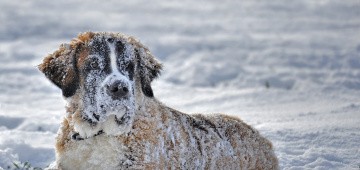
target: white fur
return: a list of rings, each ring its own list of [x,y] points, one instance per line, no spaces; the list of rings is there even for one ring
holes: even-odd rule
[[[116,57],[114,44],[110,43],[107,43],[109,47],[111,52],[110,52],[111,68],[113,74],[116,74],[120,72],[117,70],[117,65],[116,61],[117,61]]]
[[[123,145],[115,138],[104,135],[101,135],[90,138],[86,140],[78,141],[75,143],[69,143],[69,149],[57,160],[60,164],[63,169],[103,169],[109,170],[116,169],[119,165],[119,160],[124,159],[122,154],[118,154],[123,152]],[[95,145],[100,147],[92,147]]]

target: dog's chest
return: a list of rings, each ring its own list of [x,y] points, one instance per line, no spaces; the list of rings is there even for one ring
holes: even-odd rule
[[[119,142],[117,138],[101,135],[101,136],[96,137],[89,139],[80,141],[76,141],[68,143],[67,149],[66,149],[64,154],[62,154],[60,158],[58,163],[62,169],[119,169],[120,166],[127,163],[127,159],[124,153],[126,153],[126,148]]]

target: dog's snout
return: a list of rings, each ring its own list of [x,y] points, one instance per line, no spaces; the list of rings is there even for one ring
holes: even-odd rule
[[[121,98],[127,95],[129,91],[129,90],[126,84],[120,81],[116,81],[112,83],[111,84],[106,86],[106,89],[109,95],[110,95],[114,98]]]

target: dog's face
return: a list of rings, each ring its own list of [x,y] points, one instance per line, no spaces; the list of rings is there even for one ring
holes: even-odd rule
[[[43,63],[39,65],[39,69],[56,85],[60,88],[69,105],[74,108],[70,114],[77,114],[78,120],[74,121],[75,130],[82,132],[82,137],[88,137],[99,131],[116,131],[115,125],[110,128],[105,124],[116,124],[120,130],[130,126],[135,112],[135,105],[136,96],[154,97],[150,84],[153,79],[157,77],[161,69],[161,65],[155,59],[144,46],[132,38],[120,34],[104,33],[94,33],[88,32],[81,35],[69,45],[63,45],[53,54],[45,58]],[[86,128],[92,129],[87,131]]]

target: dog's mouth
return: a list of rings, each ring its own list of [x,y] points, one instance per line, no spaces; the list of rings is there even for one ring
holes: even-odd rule
[[[87,139],[82,137],[81,137],[79,133],[77,132],[76,132],[71,135],[71,139],[74,140],[79,141]],[[98,133],[93,136],[93,137],[98,136],[104,133],[103,129],[102,131],[101,129]]]
[[[76,140],[78,141],[83,140],[89,138],[98,136],[104,133],[103,125],[101,129],[100,127],[99,130],[92,136],[82,137],[79,132],[74,132],[71,137],[72,140]],[[119,126],[124,125],[130,118],[129,114],[123,114],[120,118],[116,116],[110,120],[108,121],[114,121]],[[90,119],[83,119],[86,121],[93,127],[97,125],[99,123],[95,122],[94,122]]]
[[[110,115],[115,115],[115,121],[120,125],[123,123],[126,118],[127,112],[131,112],[130,111],[129,107],[125,106],[119,107],[111,107],[107,109],[106,109],[104,105],[100,105],[100,106],[97,112],[92,111],[83,113],[82,119],[90,124],[90,125],[95,126],[99,123],[103,123],[104,122],[108,119]]]
[[[131,118],[133,114],[134,113],[129,110],[125,112],[121,114],[120,115],[117,111],[117,114],[113,113],[108,113],[108,115],[100,121],[100,118],[96,118],[99,119],[99,120],[93,121],[93,119],[90,119],[86,117],[83,117],[83,121],[82,121],[75,123],[74,127],[74,131],[72,135],[71,134],[71,139],[76,140],[82,140],[98,136],[104,133],[105,134],[109,136],[115,136],[121,134],[126,133],[126,129],[130,127],[131,122]],[[93,115],[93,117],[97,117],[100,115]]]

